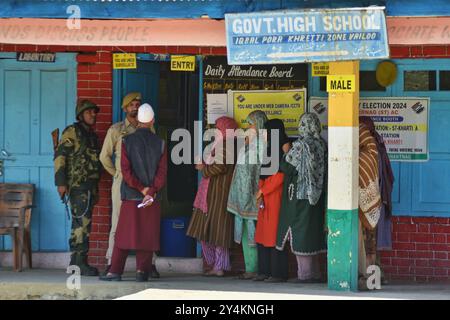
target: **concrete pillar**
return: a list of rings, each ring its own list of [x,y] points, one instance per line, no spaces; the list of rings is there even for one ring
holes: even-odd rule
[[[358,187],[359,167],[358,163],[359,153],[359,123],[358,119],[359,113],[358,107],[359,101],[359,61],[348,61],[344,62],[330,62],[329,75],[355,75],[355,92],[329,92],[328,141],[329,152],[328,161],[328,198],[327,221],[329,233],[328,238],[328,288],[332,290],[347,291],[357,291],[358,283]]]

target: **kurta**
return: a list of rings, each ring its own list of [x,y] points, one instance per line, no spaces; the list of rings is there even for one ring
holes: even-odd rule
[[[276,247],[279,251],[283,249],[287,241],[290,241],[291,251],[296,255],[313,255],[326,250],[326,234],[324,226],[325,218],[325,192],[322,193],[316,205],[310,205],[309,200],[303,199],[301,200],[297,199],[297,188],[298,172],[295,167],[288,163],[283,159],[280,164],[280,169],[284,174],[283,190],[277,236],[277,242]]]
[[[151,206],[138,209],[137,206],[141,201],[123,200],[115,238],[116,246],[121,249],[127,249],[149,251],[158,251],[160,248],[160,204],[156,196],[155,200]],[[156,193],[164,186],[167,174],[167,151],[165,147],[158,164],[153,182],[148,193],[153,196]],[[124,181],[132,188],[139,190],[145,189],[144,188],[132,171],[132,167],[127,155],[126,148],[122,147],[121,154],[121,166]]]
[[[264,209],[259,208],[258,217],[258,221],[256,227],[255,238],[255,242],[266,247],[275,247],[276,243],[277,233],[283,188],[284,173],[279,172],[265,179],[261,179],[259,183],[259,187],[263,194]]]
[[[202,171],[202,176],[210,178],[208,187],[207,198],[207,214],[203,213],[200,209],[194,208],[189,227],[188,226],[187,235],[212,245],[228,248],[232,247],[233,221],[233,217],[227,211],[227,201],[235,164],[225,164],[226,161],[222,161],[223,165],[215,163],[210,165],[205,165]]]

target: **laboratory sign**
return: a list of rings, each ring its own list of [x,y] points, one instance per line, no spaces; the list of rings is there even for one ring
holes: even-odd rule
[[[386,26],[386,20],[383,7],[370,7],[370,8],[303,10],[278,11],[259,13],[237,14],[225,14],[228,63],[233,65],[252,64],[287,63],[374,59],[389,58],[389,53]]]
[[[428,160],[428,138],[429,98],[417,97],[361,97],[359,103],[359,112],[360,116],[370,116],[374,122],[377,132],[383,137],[390,160],[395,161],[424,161]],[[328,98],[311,97],[309,101],[309,111],[317,114],[322,124],[322,136],[327,140],[328,108]]]

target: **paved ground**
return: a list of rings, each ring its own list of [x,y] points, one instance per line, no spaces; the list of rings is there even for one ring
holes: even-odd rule
[[[134,273],[125,274],[123,281],[119,282],[104,282],[95,277],[81,277],[80,290],[72,290],[67,288],[66,283],[69,276],[63,270],[35,269],[16,273],[3,267],[0,271],[0,299],[137,299],[160,300],[195,300],[199,299],[208,300],[239,300],[243,299],[258,300],[286,300],[305,299],[309,300],[328,299],[450,299],[450,285],[428,284],[392,284],[385,286],[380,290],[356,293],[352,292],[337,292],[328,290],[326,284],[293,284],[289,283],[275,284],[238,280],[230,278],[211,278],[198,275],[162,274],[162,278],[144,283],[135,283],[134,278]]]

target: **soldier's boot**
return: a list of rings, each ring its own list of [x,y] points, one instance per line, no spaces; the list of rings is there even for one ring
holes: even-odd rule
[[[98,269],[94,267],[89,265],[87,262],[87,256],[85,255],[77,255],[77,263],[76,263],[80,268],[81,275],[86,276],[98,276]]]
[[[77,265],[77,258],[76,260],[77,255],[76,253],[73,253],[72,252],[71,257],[69,265]]]

